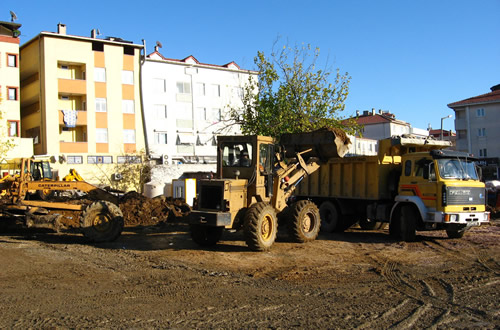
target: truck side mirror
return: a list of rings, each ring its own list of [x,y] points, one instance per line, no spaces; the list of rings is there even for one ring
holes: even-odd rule
[[[436,181],[436,174],[435,170],[434,163],[429,163],[429,167],[428,165],[429,171],[429,179],[432,181]]]
[[[480,165],[475,164],[475,166],[479,182],[480,180],[481,182],[483,178],[482,167],[478,166]]]

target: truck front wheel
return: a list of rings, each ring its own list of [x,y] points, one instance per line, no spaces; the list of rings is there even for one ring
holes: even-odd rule
[[[270,249],[276,239],[278,222],[277,224],[277,217],[275,209],[269,204],[265,202],[259,202],[252,205],[247,211],[244,218],[244,232],[247,246],[254,251],[266,251]]]
[[[409,205],[404,205],[401,209],[400,227],[401,233],[401,239],[406,242],[411,242],[415,241],[416,237],[416,232],[417,220],[415,211],[413,207]]]
[[[190,231],[191,237],[195,243],[201,246],[212,246],[218,243],[222,236],[224,227],[214,227],[199,225],[190,225]]]
[[[321,220],[318,208],[313,202],[306,200],[300,200],[291,206],[290,218],[288,223],[289,235],[293,241],[302,243],[312,241],[314,241],[318,235],[321,224]]]

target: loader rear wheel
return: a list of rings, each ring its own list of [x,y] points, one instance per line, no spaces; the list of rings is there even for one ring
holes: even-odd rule
[[[339,217],[339,213],[336,207],[333,203],[329,201],[324,201],[320,206],[319,210],[321,221],[321,231],[330,233],[334,231],[339,227],[340,221]]]
[[[120,236],[124,226],[124,221],[122,213],[118,206],[108,201],[98,201],[89,205],[82,214],[80,218],[80,227],[84,236],[91,241],[96,242],[110,242],[115,240]]]
[[[412,206],[406,205],[401,208],[400,228],[401,232],[401,239],[406,242],[411,242],[415,241],[416,237],[416,227],[417,225],[416,212]]]
[[[191,237],[195,243],[201,246],[207,247],[216,245],[220,240],[222,236],[224,227],[215,227],[199,225],[190,225],[190,231]]]
[[[276,238],[278,225],[276,211],[270,204],[263,202],[259,202],[252,205],[248,210],[244,218],[244,232],[247,246],[254,251],[266,251],[270,249]]]
[[[321,220],[319,211],[317,207],[313,202],[306,200],[302,200],[295,203],[291,206],[291,216],[288,224],[289,236],[293,241],[302,243],[312,241],[314,241],[318,235],[321,224]]]

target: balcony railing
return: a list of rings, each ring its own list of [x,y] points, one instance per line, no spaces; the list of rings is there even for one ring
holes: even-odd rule
[[[464,119],[455,119],[455,130],[462,130],[467,129],[466,124],[466,120]]]
[[[74,79],[67,79],[59,78],[58,81],[58,92],[61,93],[75,94],[79,94],[83,95],[86,94],[86,80]]]
[[[86,126],[87,124],[87,111],[77,110],[77,115],[76,126]],[[66,125],[64,121],[64,115],[63,110],[59,110],[59,125],[63,125],[64,126]]]

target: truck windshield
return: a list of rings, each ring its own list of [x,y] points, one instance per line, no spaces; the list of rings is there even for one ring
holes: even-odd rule
[[[252,145],[249,143],[227,143],[222,146],[223,166],[228,167],[250,167],[252,164]]]
[[[443,179],[474,180],[478,180],[478,176],[473,161],[469,161],[462,159],[454,158],[456,159],[438,159],[439,176]]]

